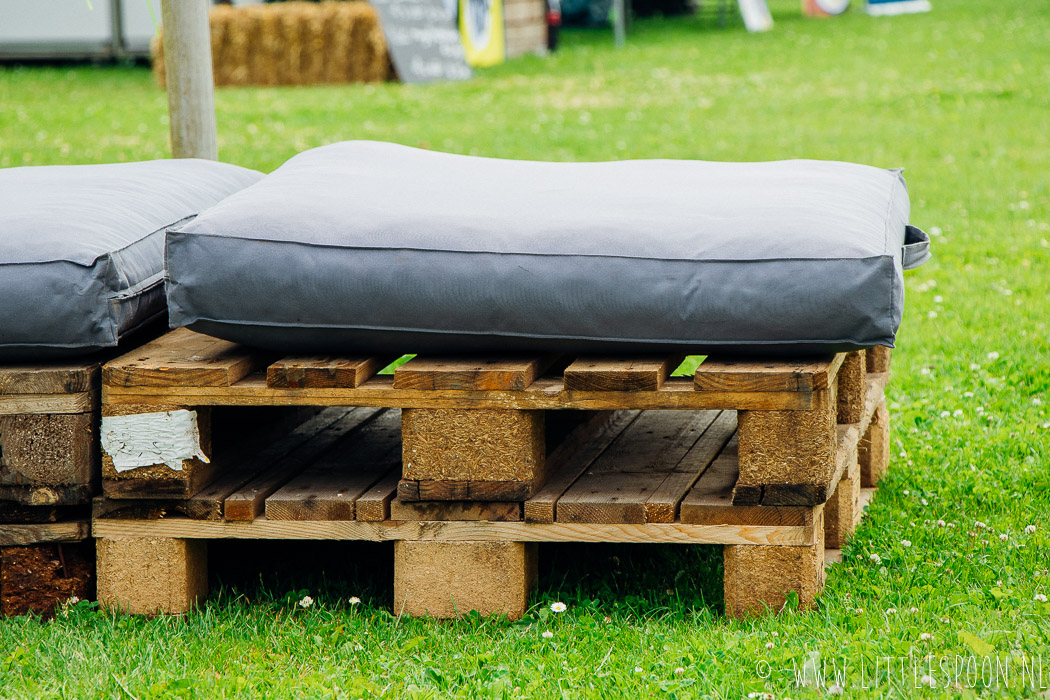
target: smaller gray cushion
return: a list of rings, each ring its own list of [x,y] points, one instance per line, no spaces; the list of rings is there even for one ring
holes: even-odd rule
[[[263,177],[259,172],[223,163],[189,159],[98,165],[21,167],[0,170],[0,362],[80,354],[116,345],[121,337],[164,313],[163,276],[163,229],[192,216]]]
[[[904,246],[922,233],[908,226],[909,200],[901,172],[847,163],[808,161],[741,163],[660,160],[593,163],[545,163],[457,156],[373,142],[346,142],[305,151],[259,182],[167,234],[169,320],[213,335],[288,352],[468,352],[475,351],[632,352],[658,350],[800,354],[892,344],[903,311],[903,267],[922,261],[924,242],[905,256]]]

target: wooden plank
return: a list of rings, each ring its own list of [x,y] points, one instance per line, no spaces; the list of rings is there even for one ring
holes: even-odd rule
[[[63,520],[75,520],[86,515],[83,505],[56,505],[28,506],[18,501],[5,499],[0,494],[0,523],[15,524],[53,523]],[[90,494],[85,494],[80,502],[87,502],[90,498]]]
[[[263,513],[266,499],[313,461],[334,445],[341,442],[348,435],[380,414],[376,409],[351,409],[330,423],[320,417],[312,419],[297,431],[297,437],[306,437],[292,451],[286,451],[287,443],[281,441],[265,452],[265,457],[256,463],[256,477],[225,498],[223,510],[225,519],[233,521],[251,520]]]
[[[841,368],[837,376],[837,423],[842,424],[857,423],[862,420],[866,396],[866,374],[865,355],[863,351],[847,353]]]
[[[716,458],[734,435],[737,425],[736,413],[727,411],[718,416],[684,457],[656,488],[644,505],[645,522],[675,522],[678,518],[679,505],[695,483]]]
[[[695,386],[698,391],[731,392],[810,392],[829,389],[845,357],[843,352],[832,356],[803,360],[784,359],[766,360],[739,359],[708,357],[698,367],[694,375]]]
[[[0,486],[29,487],[35,489],[51,488],[56,497],[69,487],[83,486],[91,491],[99,485],[96,416],[90,413],[47,414],[0,416]],[[38,500],[26,502],[37,505],[58,505],[58,500],[40,500],[46,495],[41,491],[29,495]]]
[[[883,346],[875,346],[865,350],[866,360],[866,368],[868,373],[876,373],[889,372],[891,363],[891,349]]]
[[[494,390],[517,391],[523,390],[531,384],[558,358],[555,354],[535,357],[520,356],[438,357],[417,356],[395,369],[393,384],[394,389],[412,389],[429,391],[444,390]]]
[[[98,391],[63,394],[18,394],[0,395],[0,416],[19,414],[73,414],[93,411],[98,407],[99,399]]]
[[[417,521],[421,520],[440,521],[477,521],[481,520],[507,522],[522,520],[522,504],[518,502],[489,502],[467,501],[437,502],[430,501],[410,502],[394,499],[390,504],[390,520]]]
[[[359,497],[355,503],[356,517],[358,521],[381,522],[389,519],[390,504],[397,494],[398,484],[400,477],[400,472],[399,468],[394,468],[383,478]]]
[[[149,343],[106,364],[103,368],[102,378],[104,386],[127,387],[227,387],[246,376],[257,367],[267,364],[268,355],[231,342],[196,333],[185,328],[178,328]]]
[[[645,523],[645,505],[668,474],[672,472],[721,413],[712,411],[702,412],[650,411],[642,413],[563,495],[556,504],[556,521],[580,523]]]
[[[99,360],[75,360],[37,363],[0,365],[0,395],[37,394],[74,394],[93,391],[98,388],[99,374],[101,364]]]
[[[357,388],[393,361],[394,357],[343,357],[321,356],[306,357],[298,356],[281,359],[269,365],[266,371],[267,387],[275,388]]]
[[[567,441],[564,449],[560,446],[555,451],[548,454],[548,468],[550,475],[544,486],[524,503],[524,514],[527,521],[553,523],[555,519],[555,510],[556,502],[597,457],[598,458],[608,447],[639,415],[640,411],[620,411],[613,413],[603,413],[600,419],[601,423],[593,434],[587,429],[588,440],[581,442],[575,440]]]
[[[207,542],[186,539],[160,538],[98,538],[97,543],[97,590],[99,603],[104,610],[134,614],[179,614],[187,612],[207,597]]]
[[[391,375],[377,375],[356,389],[341,388],[319,389],[275,389],[267,387],[263,375],[251,375],[228,387],[185,386],[173,387],[103,387],[103,402],[109,405],[172,405],[205,406],[209,405],[250,406],[368,406],[398,408],[439,408],[526,410],[572,409],[595,410],[636,410],[657,409],[680,410],[810,410],[813,405],[812,394],[796,391],[774,392],[732,392],[696,391],[692,377],[669,377],[658,391],[566,391],[561,377],[541,377],[522,391],[437,391],[394,388]]]
[[[457,522],[407,521],[366,522],[362,521],[270,521],[262,517],[251,522],[218,522],[177,518],[166,518],[161,520],[100,520],[93,523],[93,535],[100,538],[157,537],[196,539],[288,539],[292,540],[435,541],[501,541],[650,543],[772,545],[805,546],[814,543],[814,525],[800,526],[695,525],[654,523],[640,524],[595,524],[464,521]]]
[[[266,518],[273,520],[352,520],[355,516],[355,501],[391,471],[400,467],[400,411],[390,410],[384,412],[330,449],[266,499],[265,504]]]
[[[401,479],[396,488],[398,498],[407,501],[442,501],[453,500],[502,501],[523,501],[530,498],[536,491],[536,486],[533,482],[515,481],[432,480],[411,480]]]
[[[88,538],[90,534],[90,524],[86,521],[25,524],[0,524],[0,546],[17,546],[50,543],[67,542],[78,542]]]
[[[877,489],[873,487],[861,487],[858,502],[858,526],[860,521],[866,514],[867,507],[875,495]],[[842,554],[842,549],[825,546],[824,555],[825,570],[834,564],[841,563],[843,559]]]
[[[565,389],[571,391],[657,391],[674,370],[680,365],[685,356],[682,354],[644,357],[579,357],[564,371],[564,381]]]
[[[10,521],[8,516],[19,508],[74,507],[87,504],[97,489],[97,483],[82,484],[52,485],[41,486],[27,485],[0,485],[0,521]]]

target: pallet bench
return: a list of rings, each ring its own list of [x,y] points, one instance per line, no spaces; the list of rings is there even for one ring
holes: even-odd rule
[[[98,444],[98,421],[102,359],[93,359],[34,363],[0,364],[0,616],[33,612],[46,616],[52,614],[57,605],[71,597],[89,598],[94,596],[94,546],[90,540],[89,503],[100,487]]]
[[[394,358],[281,358],[181,329],[107,364],[103,371],[103,416],[168,416],[174,410],[194,414],[204,457],[188,457],[175,466],[148,464],[122,471],[105,455],[102,496],[94,502],[93,530],[98,540],[99,597],[103,604],[139,613],[184,612],[206,593],[206,542],[210,539],[347,539],[395,542],[395,607],[401,612],[448,617],[467,610],[521,616],[535,571],[537,542],[665,542],[724,545],[726,610],[738,616],[779,608],[790,590],[809,606],[823,584],[824,548],[842,545],[859,517],[862,488],[873,486],[886,469],[888,426],[883,391],[889,376],[887,350],[841,354],[804,362],[705,360],[692,377],[670,377],[681,357],[604,358],[504,357],[411,359],[389,375],[376,374]],[[210,418],[225,407],[316,407],[293,429],[274,431],[247,424],[248,441],[212,450],[211,439],[221,433]]]

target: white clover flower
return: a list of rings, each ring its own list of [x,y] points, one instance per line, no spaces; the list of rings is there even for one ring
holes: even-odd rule
[[[1008,535],[1004,533],[999,536],[999,539],[1004,542],[1009,540],[1009,536]]]
[[[928,503],[927,499],[923,498],[920,499],[921,504],[925,506],[929,504]]]
[[[774,630],[774,631],[771,632],[771,636],[773,637],[777,637],[779,636],[779,632]]]
[[[1041,424],[1041,427],[1044,429],[1050,429],[1050,422],[1045,422]]]
[[[987,358],[990,360],[994,360],[992,361],[999,359],[1000,355],[997,351],[992,351],[988,353],[987,354]]]
[[[987,527],[986,523],[985,523],[981,521],[975,521],[974,525],[976,528],[983,529]]]
[[[905,548],[909,548],[912,546],[912,542],[909,540],[905,539],[901,541],[901,545],[905,547]]]
[[[920,374],[925,375],[929,375],[931,372],[930,368],[926,367],[924,367],[920,369]],[[937,312],[931,312],[930,313],[934,314]]]
[[[546,639],[550,639],[554,637],[554,633],[553,632],[549,630],[545,630],[541,635],[542,638]]]
[[[927,317],[931,319],[935,318],[938,316],[937,311],[933,310],[931,310],[927,312]],[[928,373],[927,369],[924,373]]]
[[[975,409],[977,413],[983,413],[985,409],[984,408],[983,406],[979,406]]]
[[[937,526],[942,528],[946,526],[946,522],[944,520],[940,519],[936,521]]]
[[[562,602],[555,602],[550,605],[550,610],[555,613],[564,613],[567,609],[567,605]]]
[[[947,410],[942,410],[940,413],[940,417],[945,418],[947,418],[951,416],[951,412]]]
[[[886,610],[887,615],[888,614],[895,614],[897,613],[897,609],[893,607],[891,607]]]
[[[361,603],[361,599],[357,596],[353,596],[348,599],[349,604],[353,606],[353,605],[357,605]]]
[[[955,524],[951,522],[947,523],[947,528],[951,529],[954,528],[955,528]]]
[[[833,684],[828,687],[826,691],[828,695],[838,696],[842,695],[844,691],[842,687],[837,684]]]
[[[966,398],[971,398],[974,396],[974,392],[970,391],[967,391],[963,393],[963,397]]]
[[[859,607],[855,609],[855,614],[860,615],[864,614],[865,611],[864,608]]]
[[[1042,405],[1042,400],[1037,397],[1032,399],[1032,404],[1037,406]]]
[[[685,669],[682,667],[676,667],[674,670],[674,674],[677,675],[682,675],[685,673]]]
[[[869,559],[873,562],[877,564],[881,563],[881,558],[877,553],[873,553],[869,555]]]
[[[936,681],[932,676],[928,675],[923,675],[920,680],[922,684],[932,688],[936,686]]]
[[[980,365],[976,363],[971,363],[969,367],[970,371],[975,371],[980,369]]]
[[[775,643],[771,641],[766,643],[765,648],[770,650],[775,648]]]
[[[634,667],[634,672],[637,673],[642,673],[643,671],[642,667],[638,666]]]
[[[910,495],[910,490],[907,490],[907,489],[903,491],[903,494],[907,496],[908,495]]]
[[[314,603],[314,599],[310,596],[306,594],[297,604],[302,608],[307,608],[311,607]]]
[[[920,640],[925,641],[929,641],[933,639],[933,635],[925,632],[920,634]]]
[[[1026,526],[1024,530],[1025,534],[1029,535],[1033,534],[1036,530],[1037,529],[1035,525],[1033,524],[1029,524],[1031,525]]]
[[[1035,594],[1033,599],[1038,602],[1046,603],[1048,599],[1046,595],[1040,593],[1036,593],[1038,594]]]
[[[933,226],[935,227],[931,227],[930,231],[930,235],[935,236],[941,236],[942,234],[942,229],[939,227]]]
[[[82,600],[78,596],[74,595],[67,600],[67,605],[74,606]]]
[[[911,607],[910,610],[911,613],[916,613],[918,612],[918,608],[916,607]]]
[[[961,409],[955,409],[957,410],[953,411],[953,416],[956,417],[960,417],[964,415],[964,411]]]

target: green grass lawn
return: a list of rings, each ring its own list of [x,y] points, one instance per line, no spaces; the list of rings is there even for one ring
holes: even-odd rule
[[[790,698],[824,693],[827,688],[795,686],[795,672],[818,659],[845,671],[846,693],[861,695],[961,694],[1034,696],[1050,688],[1050,605],[1036,598],[1050,594],[1050,65],[1050,16],[1042,3],[940,0],[931,14],[872,20],[857,11],[831,21],[803,21],[793,0],[777,0],[773,33],[754,35],[704,19],[639,21],[625,50],[613,50],[610,32],[567,32],[558,56],[516,60],[461,84],[219,90],[217,98],[221,158],[267,171],[302,149],[344,139],[378,139],[461,153],[557,160],[669,157],[719,160],[838,159],[907,169],[915,223],[933,233],[934,259],[907,278],[908,299],[889,392],[893,423],[892,470],[815,610],[742,623],[722,618],[719,548],[548,546],[534,609],[518,624],[472,618],[451,624],[398,618],[390,609],[390,549],[384,545],[244,545],[244,551],[215,547],[222,587],[200,612],[178,619],[143,620],[103,614],[83,602],[48,624],[28,617],[0,621],[0,696],[151,697],[277,696],[356,697],[378,695],[515,697],[592,696],[744,697],[759,690]],[[166,98],[144,68],[0,68],[0,166],[164,158],[167,152]],[[895,659],[911,655],[919,662],[931,653],[936,689],[916,689],[919,676]],[[1042,655],[1042,678],[1022,677],[1022,662]],[[307,610],[295,604],[307,592],[317,602]],[[550,613],[553,600],[568,603],[566,614]],[[944,688],[955,673],[963,690]]]

